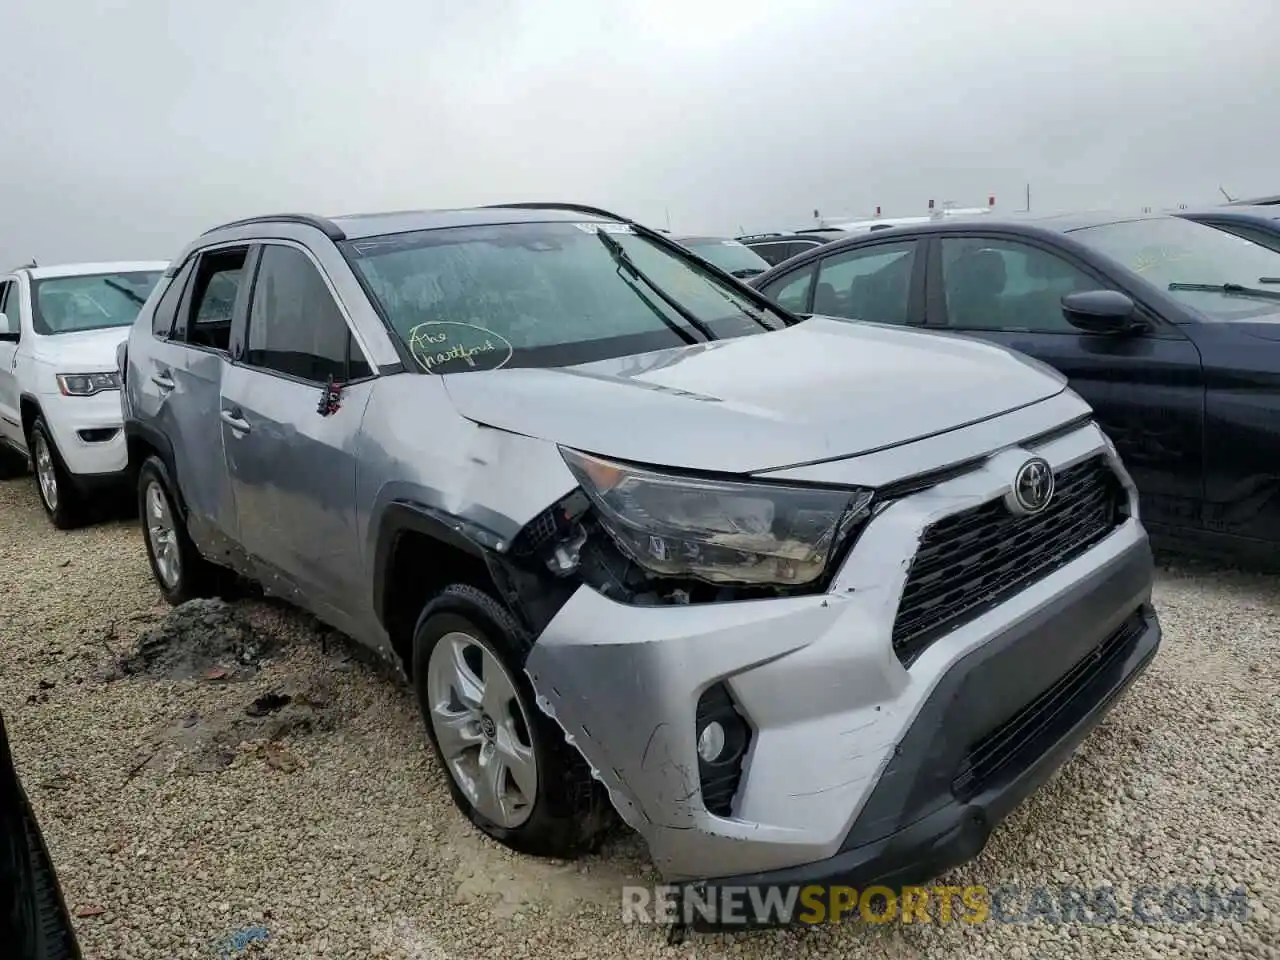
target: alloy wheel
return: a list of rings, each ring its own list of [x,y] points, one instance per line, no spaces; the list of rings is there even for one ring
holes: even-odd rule
[[[146,487],[144,521],[157,572],[164,586],[172,591],[178,584],[181,576],[181,563],[175,523],[165,494],[158,481],[151,480]]]
[[[477,812],[502,828],[515,829],[525,822],[532,813],[538,786],[538,767],[530,733],[530,725],[513,680],[499,659],[474,637],[459,631],[444,635],[432,648],[427,669],[427,686],[430,699],[430,723],[451,776]]]

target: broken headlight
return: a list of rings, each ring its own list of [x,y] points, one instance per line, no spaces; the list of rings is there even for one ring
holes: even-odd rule
[[[565,461],[597,509],[600,521],[624,553],[651,573],[663,577],[690,577],[714,583],[799,586],[821,578],[836,547],[868,513],[872,496],[869,491],[709,479],[663,473],[609,461],[561,447]]]

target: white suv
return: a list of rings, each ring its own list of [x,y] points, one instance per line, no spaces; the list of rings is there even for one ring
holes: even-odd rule
[[[147,261],[24,267],[0,278],[0,474],[24,472],[28,460],[34,465],[40,497],[55,526],[66,529],[82,521],[87,500],[94,491],[124,482],[128,460],[122,429],[116,350],[168,263]]]

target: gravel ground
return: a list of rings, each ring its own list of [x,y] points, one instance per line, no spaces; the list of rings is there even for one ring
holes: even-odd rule
[[[0,700],[22,777],[43,825],[87,958],[202,958],[232,955],[256,933],[268,936],[241,955],[282,958],[683,957],[814,955],[877,957],[1280,957],[1280,765],[1277,654],[1280,650],[1280,581],[1185,563],[1161,572],[1156,595],[1167,638],[1158,660],[1068,765],[999,829],[981,858],[946,879],[954,884],[1115,886],[1122,913],[1141,886],[1209,885],[1250,891],[1248,918],[1179,923],[1010,923],[854,926],[695,937],[671,948],[658,927],[621,924],[620,886],[657,882],[639,842],[622,835],[599,856],[574,865],[516,858],[463,823],[427,750],[410,694],[339,639],[299,614],[257,600],[237,605],[272,647],[253,669],[186,680],[110,671],[163,615],[134,522],[115,522],[61,534],[46,523],[29,478],[0,484]]]

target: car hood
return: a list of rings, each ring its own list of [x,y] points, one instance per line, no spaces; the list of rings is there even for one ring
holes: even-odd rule
[[[698,470],[746,473],[859,454],[958,428],[1061,393],[1066,381],[1012,352],[989,344],[871,324],[814,317],[785,330],[562,368],[523,368],[442,375],[456,411],[472,421],[622,460]]]
[[[59,372],[100,372],[114,370],[116,366],[116,350],[119,344],[127,339],[131,327],[123,326],[103,329],[64,333],[38,338],[32,353],[37,359],[59,366]]]
[[[1275,341],[1280,340],[1280,313],[1261,317],[1253,317],[1243,320],[1229,321],[1231,328],[1241,333],[1260,339]]]

